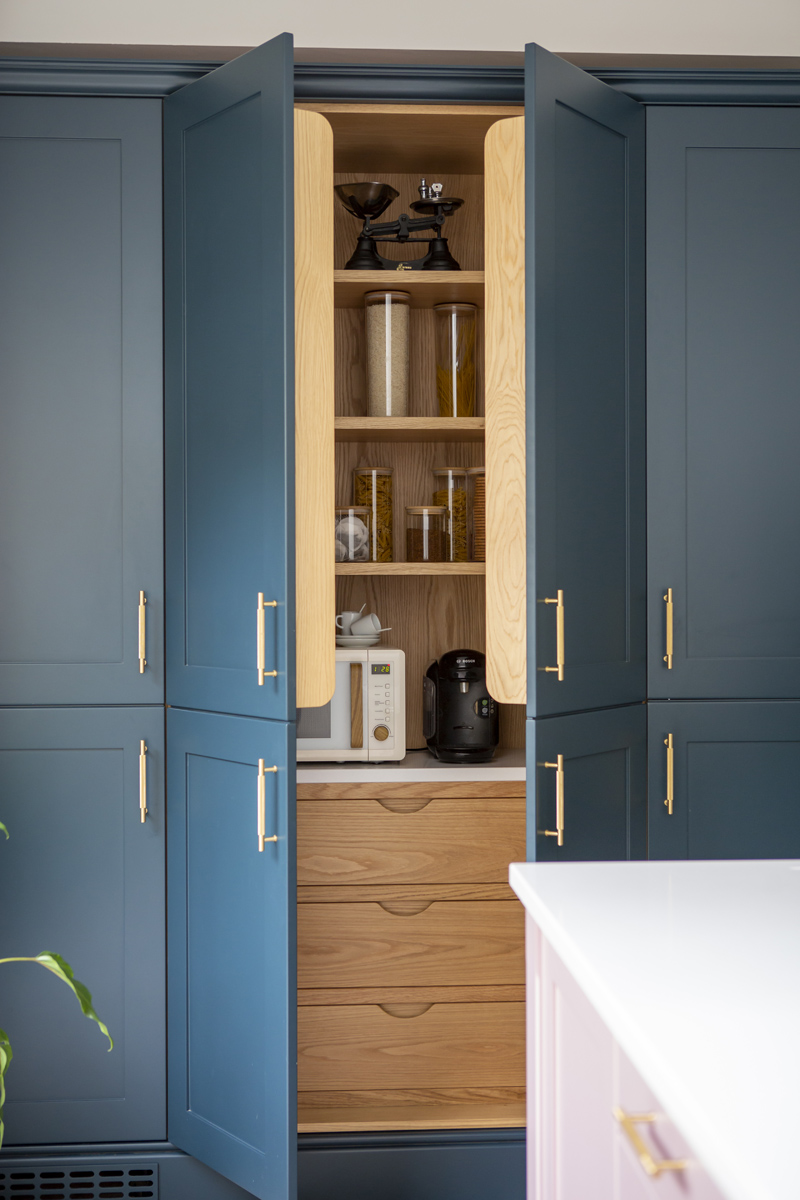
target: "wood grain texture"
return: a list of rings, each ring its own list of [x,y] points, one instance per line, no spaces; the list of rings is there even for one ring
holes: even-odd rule
[[[350,663],[350,711],[351,733],[351,748],[358,748],[363,747],[363,710],[362,687],[362,663]]]
[[[328,703],[335,688],[334,640],[330,635],[330,621],[335,602],[332,526],[334,503],[334,313],[332,272],[333,242],[333,198],[331,188],[333,165],[333,133],[325,118],[316,113],[297,110],[294,115],[295,231],[295,418],[296,638],[297,706],[310,708]]]
[[[334,274],[334,292],[336,308],[361,308],[364,304],[364,296],[369,291],[390,288],[398,288],[409,293],[411,307],[424,307],[446,302],[465,302],[484,307],[484,273],[480,271],[408,271],[400,272],[336,270]]]
[[[316,1091],[367,1088],[518,1086],[525,1083],[525,1006],[521,1003],[452,1004],[438,1002],[417,1018],[391,1017],[377,1005],[325,1007],[301,1006],[298,1011],[298,1089]]]
[[[305,904],[298,908],[298,988],[388,987],[393,985],[454,987],[475,984],[512,984],[524,981],[524,910],[514,901],[436,902],[414,914],[400,915],[397,906],[390,912],[380,903]]]
[[[456,799],[463,798],[473,799],[482,798],[503,800],[517,798],[524,799],[526,794],[526,782],[521,780],[499,781],[485,780],[464,781],[386,782],[345,783],[333,781],[329,783],[303,783],[297,785],[297,800],[320,800],[324,801],[341,799],[388,800],[395,799],[401,801],[413,799],[430,800],[438,798]]]
[[[525,1101],[423,1104],[417,1101],[400,1102],[396,1104],[367,1102],[362,1107],[336,1106],[319,1107],[305,1103],[307,1092],[298,1095],[298,1133],[379,1131],[400,1130],[406,1131],[432,1129],[478,1129],[526,1127]]]
[[[497,122],[486,136],[486,515],[488,533],[486,554],[487,640],[487,680],[490,692],[500,702],[522,704],[526,699],[526,475],[525,452],[525,234],[524,117]]]
[[[485,564],[478,562],[452,562],[432,563],[418,562],[411,563],[403,562],[390,562],[388,563],[337,563],[335,574],[343,576],[352,575],[357,576],[376,575],[399,576],[485,576]]]
[[[485,434],[485,420],[480,417],[467,418],[437,417],[383,417],[349,416],[335,418],[335,437],[337,442],[381,443],[392,442],[425,442],[446,443],[468,442],[483,443]]]
[[[399,883],[506,882],[509,863],[525,858],[525,805],[522,799],[435,799],[417,813],[392,813],[375,800],[341,800],[324,803],[304,801],[298,802],[298,883]]]
[[[337,885],[318,885],[297,887],[297,904],[310,903],[318,904],[347,902],[364,903],[373,902],[396,903],[415,902],[421,894],[428,902],[439,901],[478,900],[516,900],[515,895],[509,885],[497,883],[422,885],[350,885],[345,889]]]
[[[332,1091],[327,1090],[318,1092],[306,1089],[302,1094],[303,1107],[319,1108],[337,1105],[344,1107],[363,1107],[369,1105],[398,1105],[417,1104],[430,1105],[449,1104],[505,1104],[521,1102],[525,1099],[526,1090],[524,1086],[506,1087],[411,1088],[385,1089],[367,1089]]]
[[[405,1006],[422,1010],[435,1003],[525,1002],[525,984],[478,984],[459,986],[427,985],[423,988],[416,986],[388,985],[369,987],[322,987],[302,988],[298,989],[298,1005],[355,1005],[376,1004],[384,1006]]]

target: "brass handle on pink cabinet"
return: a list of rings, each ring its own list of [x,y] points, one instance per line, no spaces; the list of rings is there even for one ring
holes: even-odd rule
[[[546,598],[542,601],[545,605],[556,604],[556,666],[546,666],[540,669],[547,673],[556,673],[558,681],[564,681],[565,661],[565,619],[564,596],[563,590],[559,589],[555,598]]]
[[[648,1148],[636,1126],[643,1123],[652,1124],[658,1120],[657,1115],[652,1113],[639,1114],[627,1113],[619,1107],[614,1107],[613,1114],[621,1126],[633,1149],[643,1169],[648,1176],[655,1178],[665,1171],[684,1171],[688,1165],[687,1160],[656,1159]]]
[[[263,852],[266,842],[278,842],[277,834],[267,838],[265,834],[266,824],[265,812],[266,794],[266,773],[277,773],[278,769],[276,765],[266,769],[264,759],[258,759],[258,813],[257,817],[258,843],[259,852]]]
[[[667,665],[667,669],[673,669],[674,637],[674,618],[673,589],[669,588],[663,598],[666,604],[666,653],[663,660]]]
[[[673,816],[674,788],[674,746],[673,735],[669,734],[664,743],[667,748],[667,797],[664,802],[668,809],[668,815]]]
[[[564,799],[564,755],[558,754],[556,762],[543,762],[536,765],[556,770],[556,830],[542,830],[544,837],[557,837],[557,846],[561,847],[564,843],[564,810],[565,806]]]
[[[139,799],[140,823],[145,823],[148,814],[147,803],[147,748],[145,740],[140,740],[139,765]]]
[[[264,593],[258,593],[257,622],[257,660],[258,682],[259,686],[263,686],[265,677],[277,677],[277,670],[265,671],[265,607],[277,608],[277,601],[264,601]]]

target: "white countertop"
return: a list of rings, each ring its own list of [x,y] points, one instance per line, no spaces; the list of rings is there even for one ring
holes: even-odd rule
[[[533,918],[725,1196],[732,1200],[799,1200],[800,1187],[800,861],[512,864],[509,882]]]
[[[410,751],[401,761],[377,763],[354,762],[346,763],[297,763],[297,783],[426,782],[525,781],[525,750],[498,749],[490,763],[467,766],[440,762],[427,750]]]

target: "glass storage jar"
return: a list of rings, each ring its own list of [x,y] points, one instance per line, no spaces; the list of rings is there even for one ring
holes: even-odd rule
[[[467,468],[469,525],[470,531],[470,539],[469,552],[471,561],[485,561],[486,553],[486,512],[485,467]]]
[[[467,476],[466,468],[433,468],[434,481],[433,504],[447,507],[448,561],[463,562],[468,560]]]
[[[368,292],[365,297],[368,414],[372,417],[406,417],[408,408],[409,342],[409,315],[410,293],[392,290]]]
[[[393,468],[385,467],[358,467],[353,470],[353,505],[368,507],[371,511],[370,548],[368,560],[376,562],[393,562],[393,501],[392,496]]]
[[[369,561],[371,546],[370,532],[372,512],[368,506],[354,506],[340,507],[335,509],[335,562],[352,562]]]
[[[475,351],[477,306],[466,303],[446,303],[433,306],[436,317],[437,392],[440,417],[470,417],[474,415],[476,387]]]
[[[407,562],[445,562],[448,558],[447,544],[448,540],[446,527],[448,511],[445,506],[407,506],[406,514]]]

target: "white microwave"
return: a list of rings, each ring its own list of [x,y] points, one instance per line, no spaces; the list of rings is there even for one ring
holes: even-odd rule
[[[297,761],[363,761],[370,762],[398,760],[405,758],[405,655],[401,650],[376,646],[362,649],[336,649],[336,671],[334,696],[326,706],[297,709]]]

